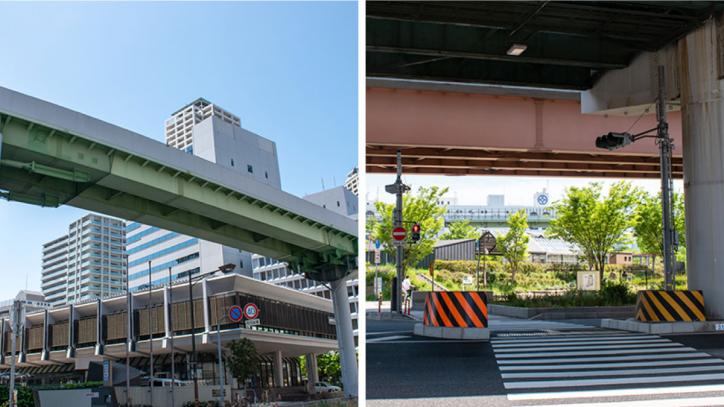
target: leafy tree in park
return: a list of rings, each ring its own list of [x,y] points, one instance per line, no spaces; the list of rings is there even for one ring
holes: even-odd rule
[[[257,372],[258,364],[258,355],[253,342],[246,338],[242,338],[239,340],[234,340],[229,344],[227,356],[225,358],[225,362],[233,377],[243,386],[248,377]]]
[[[654,265],[657,256],[663,256],[662,204],[660,194],[655,195],[651,194],[643,193],[635,211],[635,220],[634,231],[636,238],[637,245],[642,253],[654,255]],[[685,236],[685,223],[684,204],[683,195],[674,193],[673,196],[674,226],[679,237],[679,245],[683,251],[686,245]]]
[[[560,201],[553,205],[557,213],[556,219],[552,220],[547,232],[551,236],[560,238],[570,243],[576,244],[580,247],[590,266],[598,270],[603,283],[604,269],[608,255],[614,248],[618,244],[624,240],[626,230],[633,226],[633,213],[640,191],[629,183],[624,181],[611,185],[607,195],[603,196],[601,183],[592,183],[584,187],[571,187],[566,190],[566,196]]]
[[[434,187],[420,187],[415,196],[408,192],[403,197],[403,219],[405,228],[409,231],[411,227],[410,221],[420,223],[421,229],[420,240],[413,244],[404,244],[404,260],[403,264],[405,268],[413,267],[433,251],[433,246],[437,236],[444,224],[443,216],[447,207],[439,204],[439,199],[449,190],[445,188]],[[371,240],[379,239],[384,245],[387,252],[394,257],[396,253],[396,248],[393,244],[392,231],[394,227],[394,211],[395,205],[382,202],[376,202],[376,209],[382,219],[369,219],[367,225]]]
[[[529,238],[526,232],[528,227],[527,219],[527,215],[523,209],[509,216],[507,222],[509,229],[507,233],[499,238],[496,245],[501,252],[504,259],[510,264],[511,274],[511,279],[514,283],[516,274],[520,263],[525,260],[528,246]]]
[[[439,238],[441,240],[445,240],[466,239],[475,238],[476,239],[480,237],[479,231],[472,225],[471,225],[469,220],[458,221],[450,222],[447,226],[448,230],[442,234]]]
[[[335,385],[341,385],[341,371],[340,354],[336,351],[331,351],[326,353],[322,354],[317,357],[317,362],[319,371],[320,379]]]

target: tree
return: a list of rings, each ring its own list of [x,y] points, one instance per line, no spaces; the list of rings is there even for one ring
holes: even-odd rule
[[[224,360],[233,377],[243,386],[247,378],[258,371],[258,355],[253,342],[246,338],[242,338],[239,340],[235,340],[230,343],[228,349],[228,353]]]
[[[642,253],[649,254],[654,256],[654,265],[657,256],[663,256],[662,202],[660,194],[655,195],[642,193],[641,198],[636,207],[634,231],[636,238],[637,245]],[[685,237],[685,227],[684,204],[683,195],[674,193],[673,197],[674,227],[679,237],[679,246],[683,252],[686,244]]]
[[[448,190],[447,188],[434,187],[420,187],[415,196],[409,193],[403,195],[403,221],[420,223],[421,229],[421,236],[419,242],[412,244],[405,244],[403,268],[413,267],[426,256],[432,253],[435,238],[444,225],[444,220],[443,216],[446,210],[445,206],[438,203],[440,199]],[[394,227],[394,211],[395,205],[382,202],[376,202],[376,209],[382,219],[370,219],[367,224],[369,236],[372,240],[379,239],[384,245],[387,252],[392,256],[396,256],[396,248],[393,244],[392,231]],[[410,229],[408,223],[406,229]]]
[[[501,252],[504,259],[510,264],[511,272],[511,279],[514,283],[520,262],[525,261],[529,238],[526,232],[528,227],[527,219],[527,215],[523,209],[510,216],[507,220],[509,229],[507,233],[499,238],[496,245]]]
[[[438,237],[441,240],[469,239],[473,238],[477,239],[480,235],[478,231],[475,227],[471,225],[469,220],[458,221],[450,222],[447,226],[448,230]]]
[[[598,183],[592,183],[584,187],[571,187],[566,190],[566,195],[562,201],[556,202],[553,206],[557,214],[556,219],[552,220],[547,232],[551,236],[560,238],[570,243],[576,244],[582,251],[588,262],[589,266],[598,269],[602,283],[604,276],[604,270],[608,255],[616,245],[624,240],[624,232],[633,225],[633,211],[640,191],[629,183],[621,181],[612,185],[604,198],[602,194],[602,185]]]
[[[321,380],[326,381],[332,384],[339,385],[341,384],[341,373],[340,354],[336,351],[332,351],[319,355],[317,359],[318,367]]]

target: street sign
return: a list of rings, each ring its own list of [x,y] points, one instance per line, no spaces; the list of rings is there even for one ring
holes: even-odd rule
[[[463,284],[467,285],[471,285],[473,284],[473,280],[472,276],[469,275],[465,275],[463,278]]]
[[[380,296],[378,295],[382,292],[382,288],[383,282],[382,277],[377,277],[372,281],[374,281],[374,285],[373,287],[375,296]]]
[[[379,250],[381,246],[381,241],[378,239],[376,239],[375,242],[375,248]]]
[[[248,329],[249,328],[253,326],[257,326],[260,325],[260,319],[250,319],[245,321],[245,325]]]
[[[249,320],[253,320],[258,318],[259,316],[259,310],[257,306],[253,303],[249,303],[244,306],[243,312],[244,310],[244,316]]]
[[[397,227],[393,229],[392,236],[395,241],[402,241],[405,239],[406,235],[406,229],[403,227]]]
[[[240,306],[236,305],[234,305],[229,308],[228,313],[229,319],[234,322],[238,323],[239,322],[243,319],[243,312]]]
[[[109,385],[110,381],[110,360],[105,359],[104,361],[103,359],[103,380],[105,386]]]
[[[379,265],[381,261],[381,251],[378,249],[377,248],[374,252],[374,263],[375,265]]]
[[[497,242],[495,237],[490,231],[485,231],[481,236],[478,241],[478,250],[482,252],[484,251],[486,254],[492,251],[495,247]]]

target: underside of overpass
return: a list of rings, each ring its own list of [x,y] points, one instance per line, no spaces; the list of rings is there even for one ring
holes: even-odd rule
[[[724,43],[724,2],[573,2],[552,1],[518,2],[371,2],[367,3],[367,172],[392,172],[395,151],[402,150],[404,173],[466,175],[577,176],[592,178],[659,178],[659,155],[654,140],[642,140],[613,151],[595,149],[595,138],[609,132],[643,133],[656,126],[655,105],[658,95],[658,67],[664,67],[667,119],[673,140],[673,177],[683,178],[686,210],[687,272],[688,289],[704,291],[708,319],[724,319],[724,221],[719,212],[724,202],[724,121]]]
[[[394,172],[395,151],[402,150],[404,173],[459,175],[502,175],[632,178],[659,178],[658,150],[653,141],[643,141],[612,153],[594,148],[595,137],[612,131],[637,133],[655,127],[653,99],[644,105],[622,109],[601,109],[584,115],[580,99],[608,72],[627,68],[642,54],[655,52],[701,26],[710,16],[724,9],[724,4],[714,2],[424,2],[371,2],[367,4],[367,172]],[[683,175],[680,103],[678,93],[670,92],[668,100],[670,132],[675,141],[673,173],[677,179]],[[520,56],[507,53],[515,43],[527,46]]]

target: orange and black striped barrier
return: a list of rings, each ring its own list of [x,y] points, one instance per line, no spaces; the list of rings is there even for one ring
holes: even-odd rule
[[[426,298],[423,322],[424,326],[445,327],[480,328],[486,328],[488,324],[487,296],[484,292],[464,291],[448,291],[444,292],[428,292]]]
[[[701,321],[705,321],[704,297],[700,290],[685,290],[677,291],[655,290],[643,290],[638,292],[635,317],[638,321],[647,322]]]

